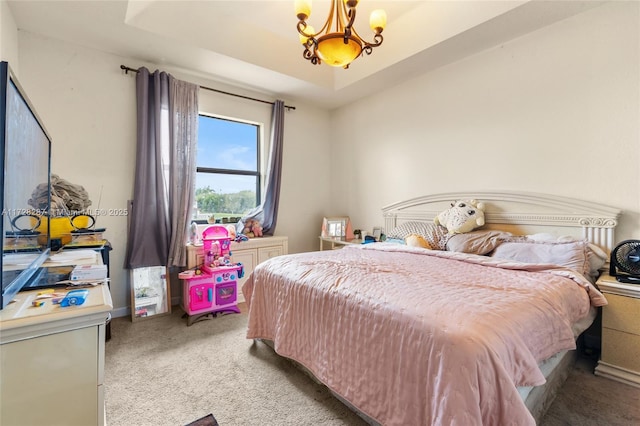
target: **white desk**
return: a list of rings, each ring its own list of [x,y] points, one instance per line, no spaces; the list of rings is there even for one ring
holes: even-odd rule
[[[77,306],[61,307],[48,301],[41,307],[31,306],[39,290],[20,292],[0,313],[0,369],[2,376],[0,382],[0,424],[5,425],[104,425],[105,419],[104,402],[104,370],[106,321],[113,306],[108,286],[104,284],[89,289],[89,295],[84,304]]]

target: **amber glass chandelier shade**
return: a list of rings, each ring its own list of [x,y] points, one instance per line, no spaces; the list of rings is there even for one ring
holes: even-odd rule
[[[345,44],[343,35],[338,33],[332,33],[319,38],[318,41],[317,53],[321,60],[328,65],[336,67],[343,67],[349,64],[360,55],[362,51],[362,47],[358,40],[354,37],[349,37],[346,44]]]

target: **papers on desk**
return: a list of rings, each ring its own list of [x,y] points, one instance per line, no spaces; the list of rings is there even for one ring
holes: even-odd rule
[[[95,250],[87,249],[73,249],[75,250],[63,251],[59,252],[50,256],[47,262],[63,264],[92,263],[96,261],[98,254]]]
[[[68,288],[90,287],[94,287],[98,285],[105,284],[109,282],[109,277],[104,279],[94,280],[64,280],[56,282],[56,284],[66,284]]]
[[[17,253],[15,254],[5,254],[2,259],[3,265],[22,266],[29,266],[41,253]]]

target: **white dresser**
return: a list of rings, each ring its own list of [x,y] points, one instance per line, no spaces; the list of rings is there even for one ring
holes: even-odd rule
[[[244,277],[238,281],[238,288],[239,290],[257,265],[272,257],[288,254],[288,237],[284,236],[268,236],[264,237],[252,238],[247,241],[235,242],[231,242],[231,258],[234,263],[242,263],[244,267]],[[191,269],[203,264],[203,259],[202,246],[189,244],[187,247],[187,268]],[[238,302],[244,302],[244,298],[241,291],[238,291]]]
[[[48,301],[42,307],[33,307],[32,302],[38,294],[37,290],[18,293],[15,302],[8,305],[0,312],[0,424],[13,426],[26,425],[105,425],[104,394],[104,373],[106,321],[112,308],[112,300],[107,284],[90,288],[87,300],[80,306],[61,307]]]

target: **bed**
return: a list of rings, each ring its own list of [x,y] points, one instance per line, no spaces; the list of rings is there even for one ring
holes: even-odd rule
[[[292,254],[273,258],[257,266],[242,288],[249,310],[247,338],[266,340],[278,354],[295,361],[372,424],[395,425],[446,425],[536,424],[573,364],[577,336],[594,321],[596,309],[607,301],[592,283],[614,242],[614,230],[621,212],[608,206],[542,194],[503,192],[446,193],[421,197],[384,207],[385,230],[390,234],[431,226],[434,217],[456,200],[473,198],[485,202],[485,226],[476,234],[465,236],[463,245],[472,246],[474,250],[428,250],[391,242],[347,246],[339,250]]]

